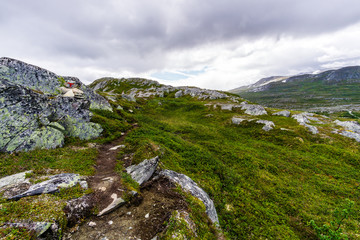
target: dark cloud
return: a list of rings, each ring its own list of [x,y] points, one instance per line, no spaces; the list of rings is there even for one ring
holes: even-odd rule
[[[115,71],[121,68],[133,71],[145,71],[156,68],[160,69],[166,62],[166,54],[173,51],[196,48],[206,44],[224,43],[236,39],[252,40],[263,37],[279,38],[283,35],[297,37],[312,36],[337,30],[356,23],[360,21],[360,3],[356,0],[304,0],[300,1],[278,0],[173,0],[136,1],[130,0],[119,1],[113,0],[66,0],[58,1],[36,0],[27,1],[15,0],[5,0],[0,2],[0,29],[4,43],[0,45],[0,51],[9,56],[21,56],[28,57],[37,52],[39,57],[48,58],[54,61],[57,57],[92,61],[100,67]]]

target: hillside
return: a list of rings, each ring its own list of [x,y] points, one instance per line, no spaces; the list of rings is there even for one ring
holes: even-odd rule
[[[327,110],[339,112],[349,110],[356,111],[360,111],[360,96],[358,93],[360,89],[360,67],[356,66],[352,67],[347,67],[336,70],[331,70],[316,74],[307,74],[292,76],[281,76],[265,78],[260,80],[256,83],[251,85],[234,89],[230,91],[252,101],[272,107],[287,109],[304,110],[318,111]]]
[[[6,187],[7,181],[0,178],[0,237],[6,239],[117,239],[219,239],[319,239],[314,228],[308,224],[312,219],[319,227],[336,219],[336,209],[349,209],[352,213],[341,222],[342,235],[354,239],[360,239],[359,225],[360,133],[360,121],[351,117],[330,117],[299,111],[270,108],[250,103],[234,94],[191,87],[171,87],[151,80],[135,78],[129,79],[101,78],[86,88],[93,89],[109,102],[110,109],[92,109],[90,124],[100,124],[102,131],[98,138],[81,139],[77,136],[67,135],[64,129],[58,131],[63,132],[64,142],[62,148],[46,149],[48,145],[25,151],[0,152],[0,177],[23,173],[24,179],[20,183]],[[0,102],[5,109],[12,105],[2,91],[4,101]],[[54,179],[61,179],[61,184],[46,185]],[[9,79],[2,79],[4,86],[12,86]],[[45,95],[49,99],[64,98],[58,95]],[[31,88],[20,85],[15,85],[25,92]],[[49,128],[48,124],[38,126],[39,131]],[[44,95],[32,95],[34,99],[43,99]],[[2,114],[0,118],[5,119],[9,116]],[[47,193],[50,185],[54,190]]]

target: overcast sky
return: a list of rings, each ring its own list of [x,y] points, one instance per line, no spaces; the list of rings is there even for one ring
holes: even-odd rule
[[[107,76],[118,77],[144,77],[157,80],[163,83],[174,85],[188,85],[214,89],[227,90],[255,82],[261,78],[276,75],[288,75],[353,65],[360,65],[360,0],[190,0],[16,0],[0,0],[0,56],[15,58],[47,69],[59,74],[79,77],[84,83],[89,83],[98,78]]]

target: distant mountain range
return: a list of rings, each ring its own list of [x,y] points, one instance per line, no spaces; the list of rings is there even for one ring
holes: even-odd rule
[[[303,74],[292,76],[275,76],[264,78],[254,84],[237,88],[229,91],[232,93],[238,94],[246,99],[263,104],[270,107],[285,108],[305,110],[313,109],[314,110],[326,108],[338,111],[346,109],[350,110],[353,109],[359,110],[360,106],[360,66],[351,66],[334,70],[330,70],[315,74]]]

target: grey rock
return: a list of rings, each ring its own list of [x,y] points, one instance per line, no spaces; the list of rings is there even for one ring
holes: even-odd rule
[[[354,139],[359,142],[360,142],[360,125],[358,122],[352,121],[341,121],[337,120],[333,122],[335,123],[335,124],[344,128],[346,129],[342,131],[340,131],[338,130],[333,133],[336,133],[342,135],[346,137]]]
[[[238,125],[242,122],[247,120],[242,118],[237,117],[233,117],[232,119],[232,123]]]
[[[254,104],[241,104],[241,109],[246,111],[245,112],[245,113],[251,115],[256,116],[263,115],[267,115],[267,111],[265,110],[263,106]]]
[[[232,110],[234,106],[234,104],[220,104],[221,110],[225,110],[232,111]]]
[[[8,223],[4,223],[4,225],[0,227],[1,228],[15,227],[20,228],[25,228],[29,230],[29,231],[33,231],[35,232],[37,237],[39,237],[45,233],[52,225],[52,223],[46,222],[33,222],[29,221],[27,222],[22,222]]]
[[[121,197],[117,197],[117,194],[113,193],[111,196],[112,200],[113,199],[112,203],[109,204],[105,209],[101,210],[97,216],[102,216],[107,214],[113,211],[122,206],[126,203]]]
[[[9,198],[9,200],[19,200],[19,199],[24,197],[43,194],[50,193],[58,192],[60,188],[69,188],[74,186],[80,182],[80,178],[79,174],[63,173],[64,174],[60,174],[52,176],[51,176],[49,180],[44,181],[31,186],[28,190],[18,195]]]
[[[81,220],[86,218],[92,215],[93,208],[95,207],[93,200],[91,195],[85,195],[85,196],[67,201],[64,211],[66,215],[68,223],[68,226],[73,226],[81,222]]]
[[[127,173],[130,174],[133,179],[140,185],[149,180],[155,171],[157,166],[158,166],[159,158],[158,156],[148,160],[146,159],[139,164],[137,165],[132,165],[127,168],[126,169]]]
[[[311,122],[312,121],[320,121],[317,118],[313,117],[314,114],[306,112],[302,112],[304,113],[297,114],[292,116],[299,124],[305,126],[310,132],[314,134],[318,134],[319,132],[317,128],[318,127],[313,126],[309,124],[307,124]]]
[[[290,111],[286,110],[282,110],[284,111],[281,111],[271,114],[274,115],[287,117],[290,117],[290,113],[291,115]]]
[[[209,217],[213,223],[217,224],[219,223],[218,218],[218,216],[213,202],[205,191],[196,184],[192,179],[185,175],[169,170],[163,170],[159,172],[159,176],[162,176],[170,180],[170,181],[180,185],[182,189],[190,193],[195,197],[201,200],[204,204],[206,208],[206,212]]]
[[[264,120],[257,120],[259,121],[255,121],[257,122],[255,123],[264,124],[264,127],[262,128],[264,131],[268,131],[274,129],[272,128],[276,126],[275,125],[272,121]]]
[[[175,98],[178,98],[183,96],[183,91],[181,90],[177,91],[175,94]]]
[[[4,177],[0,179],[0,189],[8,187],[12,185],[14,185],[26,182],[29,183],[29,181],[25,178],[26,174],[33,172],[31,171],[27,171],[19,173]]]

